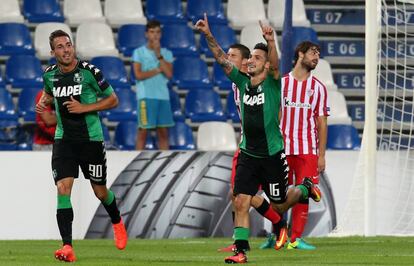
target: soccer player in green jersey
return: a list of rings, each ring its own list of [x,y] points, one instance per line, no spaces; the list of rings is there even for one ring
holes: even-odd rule
[[[209,47],[213,54],[215,59],[227,75],[238,87],[240,94],[241,119],[243,134],[239,147],[241,152],[238,160],[234,187],[233,192],[235,196],[235,212],[234,235],[236,247],[235,254],[225,258],[225,263],[247,263],[246,251],[249,246],[248,242],[249,232],[249,210],[252,198],[260,185],[270,200],[272,206],[278,213],[282,213],[302,199],[315,196],[315,188],[311,180],[305,178],[303,183],[288,190],[287,186],[289,168],[287,164],[283,140],[279,127],[279,120],[281,89],[280,75],[278,69],[278,60],[273,32],[267,27],[263,32],[268,45],[260,43],[255,46],[248,61],[247,75],[241,72],[230,62],[210,31],[206,14],[203,19],[199,20],[195,25],[205,36]]]
[[[118,249],[124,249],[127,243],[127,234],[118,209],[114,193],[106,188],[106,155],[101,125],[98,112],[116,107],[118,103],[118,99],[113,89],[103,76],[99,69],[87,62],[77,59],[75,50],[69,35],[60,29],[51,33],[49,39],[51,50],[51,55],[56,58],[57,63],[46,68],[43,75],[44,89],[42,96],[36,106],[36,112],[42,113],[48,105],[54,104],[57,118],[57,125],[52,154],[52,171],[57,190],[57,212],[56,217],[63,243],[63,247],[55,252],[56,259],[69,262],[75,261],[76,257],[72,247],[72,231],[73,211],[70,198],[74,179],[78,177],[80,167],[85,178],[89,179],[93,190],[97,198],[101,201],[111,220],[113,227],[115,244]],[[98,96],[103,98],[98,100]]]

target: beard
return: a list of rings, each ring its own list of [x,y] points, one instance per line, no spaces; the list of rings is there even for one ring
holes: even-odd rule
[[[312,62],[313,61],[304,61],[306,60],[302,61],[302,63],[301,63],[303,68],[304,68],[309,72],[315,69],[317,64],[313,65]]]

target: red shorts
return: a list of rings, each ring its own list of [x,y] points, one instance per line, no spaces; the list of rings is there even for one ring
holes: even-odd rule
[[[232,165],[231,180],[231,189],[235,188],[234,187],[236,172],[237,165],[238,161],[239,153],[240,155],[240,151],[241,150],[237,149],[233,157],[232,161]],[[262,189],[261,185],[260,184],[258,190],[260,190]]]
[[[289,167],[289,185],[293,185],[293,184],[297,185],[301,184],[304,178],[307,177],[311,178],[314,184],[318,184],[319,183],[318,160],[318,156],[313,154],[307,154],[303,155],[287,155],[287,159]],[[295,175],[295,181],[293,178]]]

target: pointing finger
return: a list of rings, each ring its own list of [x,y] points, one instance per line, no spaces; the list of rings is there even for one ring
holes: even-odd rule
[[[263,24],[261,20],[259,20],[259,24],[262,29],[263,29]]]
[[[206,12],[204,14],[204,19],[206,23],[208,22],[208,18]]]

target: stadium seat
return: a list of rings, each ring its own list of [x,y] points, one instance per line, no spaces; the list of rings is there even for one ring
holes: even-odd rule
[[[135,150],[136,139],[137,129],[137,122],[133,121],[123,121],[118,124],[115,130],[115,139],[114,143],[117,148],[121,150]],[[146,142],[145,149],[149,150],[153,150],[157,148],[156,141],[152,135],[150,131],[148,131]]]
[[[14,88],[20,88],[35,87],[39,88],[43,86],[42,78],[43,72],[41,63],[39,59],[33,55],[16,55],[9,57],[6,63],[6,70],[5,74],[6,78],[6,82]]]
[[[19,23],[0,23],[0,56],[5,56],[19,54],[17,55],[26,54],[34,54],[34,51],[29,29],[25,24]]]
[[[224,14],[222,3],[222,0],[205,0],[201,1],[197,0],[187,0],[187,16],[192,22],[194,24],[200,19],[204,18],[204,13],[207,13],[208,19],[210,25],[215,24],[227,24],[227,20]]]
[[[23,13],[27,20],[32,23],[49,22],[64,22],[64,17],[63,17],[59,2],[58,0],[43,0],[39,1],[27,0],[23,0]]]
[[[145,25],[133,24],[122,25],[118,30],[117,45],[119,51],[126,57],[131,57],[134,49],[143,45],[146,44],[145,31]]]
[[[143,13],[142,5],[141,0],[124,0],[121,2],[118,0],[105,0],[104,10],[105,16],[107,19],[109,24],[113,27],[118,27],[124,24],[136,23],[139,24],[146,24],[147,20]]]
[[[0,7],[0,23],[9,22],[23,23],[24,19],[22,15],[20,10],[19,1],[17,0],[2,0]]]
[[[210,29],[214,36],[217,41],[223,50],[223,51],[227,52],[230,46],[233,44],[237,43],[237,40],[236,35],[233,29],[226,25],[212,25],[211,24]],[[206,55],[208,57],[213,57],[213,55],[209,48],[205,38],[203,34],[200,38],[200,51]]]
[[[278,29],[283,28],[285,9],[285,0],[269,0],[268,4],[267,15],[272,26]],[[311,25],[309,20],[307,19],[303,0],[292,0],[293,7],[292,18],[292,25],[298,27],[310,27]]]
[[[318,65],[317,66],[313,71],[313,75],[317,78],[325,85],[328,90],[337,90],[338,88],[336,84],[334,83],[333,76],[330,64],[329,62],[323,59],[319,59]]]
[[[119,103],[117,107],[113,109],[107,110],[105,113],[106,118],[110,121],[137,121],[137,102],[135,93],[131,90],[127,89],[116,89],[115,91],[119,101]]]
[[[50,50],[51,52],[49,41],[49,37],[50,33],[56,30],[62,30],[69,34],[73,43],[73,37],[70,29],[68,25],[64,23],[52,22],[46,22],[44,23],[40,23],[36,26],[34,34],[34,44],[36,52],[36,55],[39,59],[44,60],[51,58]]]
[[[192,131],[190,127],[184,122],[176,122],[174,127],[172,127],[168,128],[169,145],[171,150],[194,150],[195,146]]]
[[[63,8],[66,21],[70,26],[76,26],[82,23],[87,22],[104,22],[105,18],[103,14],[100,0],[64,0]],[[98,34],[93,34],[94,38],[98,36]],[[99,44],[96,45],[99,46]]]
[[[319,44],[319,42],[316,31],[314,29],[307,27],[293,27],[292,46],[293,51],[295,48],[300,42],[305,41],[310,41],[314,43]]]
[[[182,12],[181,0],[146,0],[146,16],[149,21],[155,19],[166,25],[172,23],[186,23],[184,16]]]
[[[254,47],[257,43],[262,42],[266,42],[263,37],[261,29],[258,23],[256,23],[243,27],[240,34],[240,43],[244,44],[245,45],[252,51]],[[279,46],[278,41],[276,41],[277,52],[280,58],[281,52]],[[275,36],[275,40],[277,40],[277,34],[275,30],[274,32]]]
[[[209,78],[207,66],[205,62],[199,58],[195,57],[182,57],[175,60],[173,64],[174,66],[173,81],[180,89],[203,88],[213,88]]]
[[[170,49],[175,57],[184,56],[199,56],[196,45],[195,40],[194,34],[191,28],[186,25],[177,24],[169,25],[171,24],[163,26],[162,33],[161,43],[163,47]]]
[[[127,73],[125,68],[124,63],[120,58],[112,56],[100,56],[92,58],[90,62],[101,70],[106,80],[110,83],[112,87],[117,88],[131,88],[130,84],[128,80]]]
[[[184,115],[182,111],[181,105],[179,97],[177,93],[171,89],[169,89],[169,93],[170,99],[171,108],[173,115],[174,121],[184,121],[185,119]]]
[[[221,66],[216,62],[213,65],[213,80],[215,85],[219,87],[220,90],[231,90],[232,88],[232,83],[229,79],[225,74]]]
[[[218,121],[226,121],[227,119],[224,114],[223,109],[221,103],[220,96],[212,90],[196,89],[192,90],[187,94],[185,104],[185,112],[187,117],[193,122]]]
[[[360,148],[360,141],[357,130],[354,126],[350,125],[343,125],[337,124],[339,125],[329,125],[328,130],[327,149],[340,150],[352,150]]]
[[[18,128],[18,124],[17,120],[4,120],[0,119],[0,150],[4,151],[7,150],[17,150],[17,142]],[[2,90],[1,88],[0,91]],[[0,105],[1,107],[1,102]]]
[[[232,125],[224,122],[204,122],[199,126],[197,134],[197,149],[205,151],[236,151],[237,147],[236,137],[234,129]]]
[[[330,108],[330,115],[328,118],[328,125],[338,124],[351,125],[352,121],[349,115],[348,114],[345,98],[343,94],[337,91],[328,91],[328,105]]]
[[[230,119],[234,122],[236,123],[240,123],[240,118],[239,116],[237,107],[234,100],[234,94],[232,90],[227,97],[226,105],[226,109],[229,120]]]
[[[3,120],[17,120],[18,117],[15,108],[11,94],[4,88],[0,88],[0,121]]]
[[[265,23],[267,23],[266,18],[264,5],[263,0],[228,0],[227,9],[227,17],[232,27],[236,29],[240,29],[250,24],[254,24],[258,26],[258,21],[260,20]]]
[[[34,122],[35,120],[35,107],[36,103],[35,102],[36,96],[41,89],[39,88],[26,88],[21,91],[21,92],[18,99],[18,106],[19,116],[26,122]]]
[[[76,36],[76,44],[78,55],[83,59],[87,60],[93,57],[100,56],[118,56],[118,51],[115,46],[114,38],[113,33],[111,27],[104,23],[93,22],[91,23],[84,23],[78,26]]]

